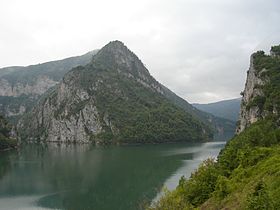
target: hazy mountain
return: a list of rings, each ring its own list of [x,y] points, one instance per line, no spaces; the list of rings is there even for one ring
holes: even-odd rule
[[[199,104],[197,103],[191,104],[198,109],[212,114],[216,116],[236,122],[238,120],[240,107],[241,99],[242,98],[235,98],[237,99],[225,100],[221,101],[212,103],[204,104]]]
[[[81,56],[72,57],[61,60],[53,61],[45,63],[23,67],[19,66],[15,67],[8,67],[0,69],[0,112],[11,120],[15,118],[16,119],[24,113],[32,108],[32,106],[36,103],[38,98],[48,90],[52,87],[56,85],[61,80],[65,73],[72,69],[74,67],[81,65],[85,65],[91,61],[93,55],[96,54],[97,50],[95,50]]]

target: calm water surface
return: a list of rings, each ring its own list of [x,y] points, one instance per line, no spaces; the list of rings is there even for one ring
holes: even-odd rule
[[[0,155],[0,209],[7,210],[47,209],[92,210],[132,210],[139,209],[145,202],[157,199],[160,195],[160,189],[164,186],[170,189],[174,189],[178,183],[181,176],[189,176],[192,171],[205,159],[209,157],[216,157],[221,148],[224,146],[224,142],[211,142],[213,143],[195,144],[172,144],[158,145],[97,147],[86,145],[82,145],[58,146],[53,144],[47,145],[29,145],[18,151],[7,152]]]

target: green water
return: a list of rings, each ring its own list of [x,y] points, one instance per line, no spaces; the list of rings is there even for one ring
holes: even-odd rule
[[[127,210],[141,209],[142,205],[155,199],[160,195],[160,190],[162,186],[166,186],[171,189],[177,185],[179,178],[183,175],[189,176],[192,170],[204,159],[210,156],[215,157],[223,146],[222,142],[212,142],[214,143],[196,144],[172,144],[158,145],[97,147],[84,145],[57,146],[53,144],[47,145],[29,145],[18,151],[7,152],[0,154],[0,209],[6,210],[17,209],[25,210],[28,209],[42,209],[97,210]]]

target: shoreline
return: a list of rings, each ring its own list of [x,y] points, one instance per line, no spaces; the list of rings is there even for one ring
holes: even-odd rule
[[[19,145],[19,148],[21,145],[32,144],[37,145],[39,144],[44,145],[49,144],[64,145],[83,145],[102,146],[133,146],[152,145],[158,145],[167,144],[165,145],[171,144],[175,144],[182,143],[182,144],[187,143],[191,143],[193,144],[198,143],[202,143],[221,142],[225,142],[216,140],[212,139],[214,140],[204,141],[175,141],[157,142],[139,143],[103,143],[85,142],[72,142],[50,141],[40,142],[34,141],[30,141],[24,142]]]

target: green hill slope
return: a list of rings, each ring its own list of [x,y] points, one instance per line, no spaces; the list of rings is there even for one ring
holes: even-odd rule
[[[280,128],[280,102],[279,98],[280,94],[280,46],[272,47],[270,55],[266,55],[261,51],[253,54],[251,58],[251,64],[249,70],[241,104],[241,115],[237,131],[239,134],[229,141],[218,157],[218,161],[210,160],[205,161],[192,175],[189,180],[182,178],[176,190],[169,192],[158,202],[151,209],[220,209],[256,209],[260,210],[265,209],[270,210],[279,209],[280,203]]]
[[[230,120],[234,122],[235,122],[238,120],[240,107],[241,99],[242,98],[235,98],[237,99],[225,100],[213,103],[203,104],[197,104],[199,103],[191,104],[198,109],[212,114],[218,117],[219,117]]]

